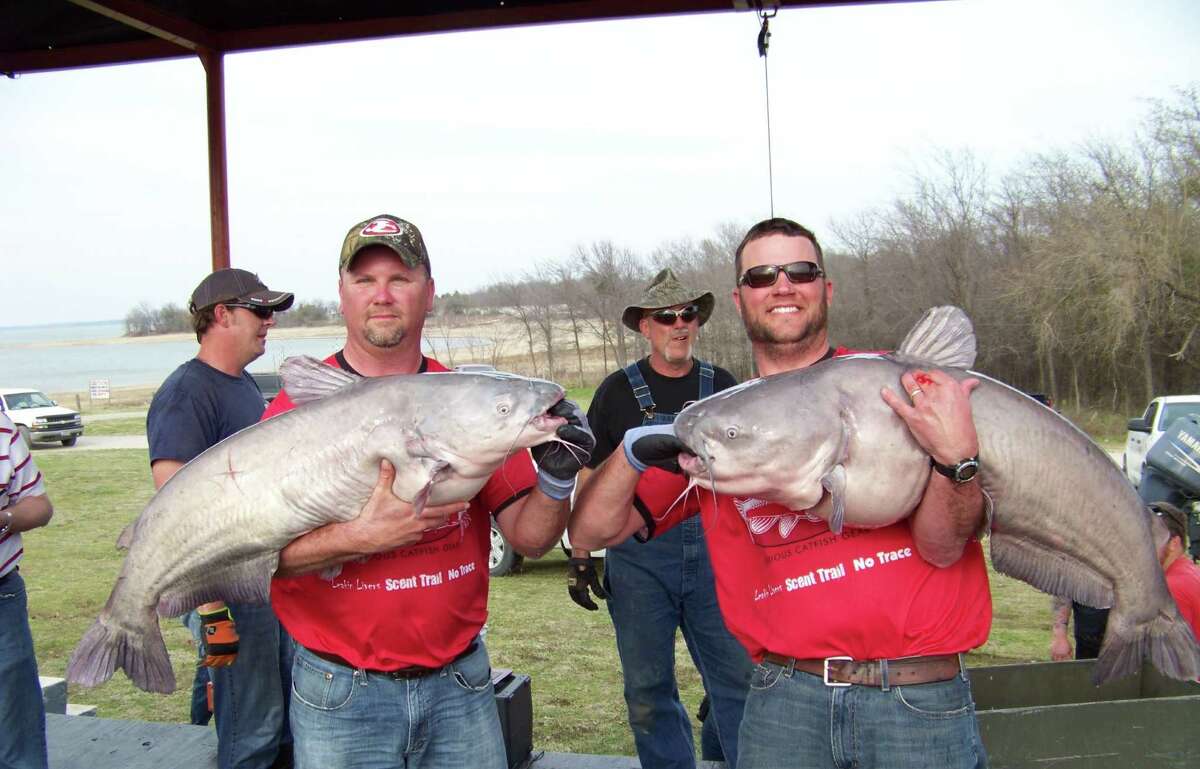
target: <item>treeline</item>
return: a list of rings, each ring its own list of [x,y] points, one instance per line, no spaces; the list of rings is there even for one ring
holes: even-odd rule
[[[168,303],[155,308],[144,301],[128,312],[125,318],[125,336],[137,337],[161,334],[188,332],[192,330],[191,317],[186,309],[175,303]],[[286,312],[275,314],[276,327],[290,327],[336,325],[342,323],[336,302],[315,300],[303,302],[298,301]]]
[[[1151,109],[1142,128],[1127,142],[1092,140],[1080,146],[1032,155],[998,180],[969,152],[942,152],[913,174],[909,188],[888,206],[825,225],[805,220],[804,211],[780,212],[814,228],[826,248],[828,269],[836,287],[830,323],[834,343],[870,349],[895,347],[925,308],[952,303],[968,311],[980,340],[977,369],[1022,388],[1046,392],[1062,402],[1126,412],[1140,408],[1152,395],[1200,390],[1197,329],[1200,325],[1200,91],[1194,86]],[[645,354],[641,338],[620,326],[619,315],[660,267],[671,266],[685,283],[715,292],[718,307],[701,335],[699,353],[745,377],[753,375],[748,344],[730,297],[735,277],[732,254],[749,222],[723,225],[711,237],[667,243],[645,256],[606,241],[594,243],[559,261],[540,264],[517,278],[497,282],[476,293],[438,298],[443,316],[489,306],[517,317],[526,332],[530,366],[535,374],[584,385],[597,383],[596,373],[587,371],[584,338],[600,338],[604,371]]]

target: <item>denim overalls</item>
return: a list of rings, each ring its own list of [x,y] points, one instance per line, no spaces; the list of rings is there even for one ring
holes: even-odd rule
[[[639,758],[643,769],[690,768],[696,766],[690,718],[679,699],[674,672],[674,645],[676,628],[680,628],[692,658],[711,698],[711,709],[703,729],[704,757],[712,755],[716,738],[731,766],[736,759],[737,736],[752,666],[747,653],[726,629],[716,598],[714,580],[699,516],[693,516],[644,544],[632,539],[608,549],[604,579],[611,596],[607,603],[614,625],[625,681],[624,692]],[[659,413],[636,362],[623,369],[644,416],[643,425],[674,423],[676,413]],[[699,399],[713,393],[714,369],[708,362],[696,360],[700,374]]]

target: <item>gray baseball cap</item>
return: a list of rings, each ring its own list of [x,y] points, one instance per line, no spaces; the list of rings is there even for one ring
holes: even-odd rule
[[[287,292],[269,290],[256,274],[237,268],[225,268],[211,273],[203,279],[192,293],[189,304],[189,312],[193,313],[222,303],[237,302],[270,309],[276,312],[283,312],[290,308],[294,301],[294,294]]]

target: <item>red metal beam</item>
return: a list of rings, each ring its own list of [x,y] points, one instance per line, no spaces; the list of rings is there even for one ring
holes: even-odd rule
[[[213,271],[230,267],[229,217],[225,130],[223,56],[219,51],[203,50],[198,54],[206,74],[207,115],[212,263]]]
[[[528,6],[506,7],[499,4],[486,10],[389,17],[333,23],[292,25],[258,29],[232,30],[221,35],[221,42],[226,51],[240,51],[318,43],[341,42],[408,35],[437,33],[549,23],[597,20],[672,14],[729,11],[745,4],[731,0],[650,0],[622,5],[603,0],[580,0],[575,2]]]
[[[0,73],[28,73],[120,64],[185,57],[191,52],[169,42],[155,38],[142,41],[110,44],[56,48],[8,53],[0,53]]]
[[[215,37],[211,31],[189,20],[174,16],[137,0],[67,0],[72,3],[193,52],[201,49],[220,50]]]

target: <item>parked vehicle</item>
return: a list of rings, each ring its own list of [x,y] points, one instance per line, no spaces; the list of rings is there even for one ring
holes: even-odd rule
[[[1129,480],[1135,487],[1139,485],[1147,453],[1151,447],[1161,436],[1166,428],[1176,420],[1189,414],[1200,414],[1200,395],[1162,396],[1152,400],[1141,417],[1129,420],[1126,444],[1122,460],[1122,468]]]
[[[15,424],[27,443],[59,441],[64,446],[73,446],[84,431],[81,416],[78,412],[61,406],[39,391],[27,387],[0,389],[0,410],[4,411]]]
[[[489,557],[489,574],[494,577],[505,575],[516,569],[523,563],[524,557],[516,552],[497,526],[494,518],[491,518],[491,545]]]
[[[524,558],[514,550],[492,519],[491,530],[491,548],[489,556],[489,572],[492,577],[503,576],[520,567],[523,562]],[[560,546],[566,555],[570,557],[571,547],[568,536],[565,531],[560,540]],[[593,558],[600,558],[605,556],[605,549],[591,553]]]
[[[266,403],[270,404],[273,399],[278,396],[282,388],[282,380],[279,374],[272,372],[251,372],[251,375],[257,384],[261,392]]]

